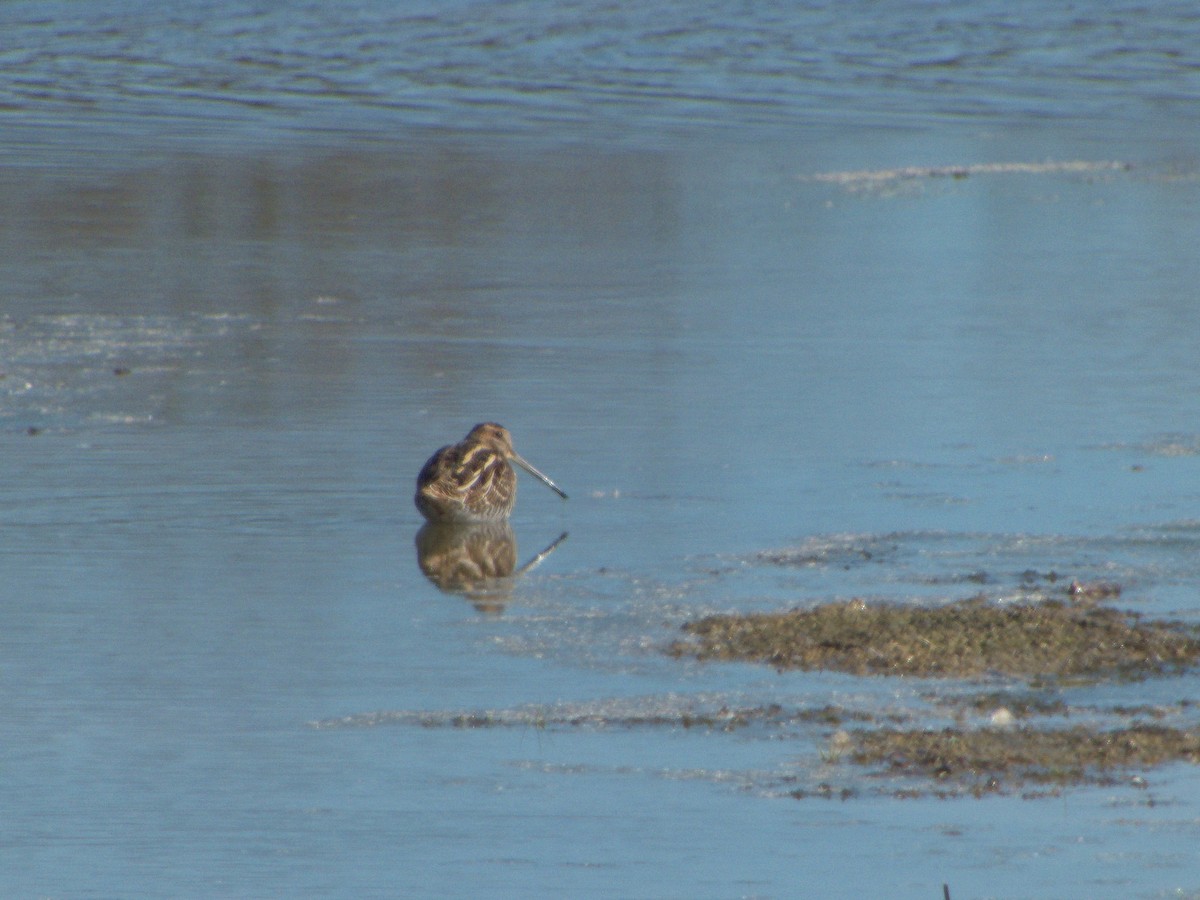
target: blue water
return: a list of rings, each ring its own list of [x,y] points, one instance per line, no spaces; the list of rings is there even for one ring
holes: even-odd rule
[[[378,135],[416,126],[609,138],[700,127],[739,132],[777,126],[793,138],[820,126],[923,124],[933,119],[1012,124],[1070,120],[1088,126],[1150,121],[1185,139],[1196,124],[1195,96],[1200,84],[1200,15],[1186,2],[1049,5],[1036,2],[955,4],[938,2],[765,4],[660,2],[635,6],[583,2],[301,3],[178,3],[167,6],[131,0],[112,3],[7,3],[0,13],[5,69],[4,108],[21,122],[48,126],[109,121],[123,130],[156,136],[182,132],[190,144],[214,128],[260,134],[297,127],[332,132],[331,139],[358,130]]]
[[[826,758],[831,726],[769,723],[730,733],[683,727],[684,715],[776,703],[791,711],[832,704],[916,723],[950,721],[929,694],[1003,688],[699,664],[661,654],[684,620],[718,610],[786,607],[854,596],[893,601],[1028,597],[1028,572],[1122,584],[1119,606],[1197,622],[1200,380],[1195,361],[1200,223],[1200,16],[1189,5],[879,4],[160,4],[0,4],[0,447],[7,474],[0,528],[0,892],[7,896],[317,896],[942,897],[1132,897],[1195,896],[1200,780],[1190,765],[1141,772],[1150,786],[1072,789],[1063,799],[894,800],[891,781]],[[486,602],[440,592],[417,567],[412,479],[430,452],[488,418],[509,426],[519,451],[572,494],[566,503],[524,477],[513,525],[522,562],[569,532],[540,566]],[[1160,706],[1169,724],[1193,726],[1197,678],[1192,676],[1064,690],[1076,720],[1112,721],[1115,704]],[[849,801],[791,798],[823,783],[853,792]],[[495,728],[454,727],[459,715],[489,716]]]

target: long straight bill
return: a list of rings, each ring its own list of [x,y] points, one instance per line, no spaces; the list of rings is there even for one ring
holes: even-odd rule
[[[513,453],[511,457],[512,461],[539,480],[564,499],[568,499],[567,494],[562,490],[548,477],[534,467],[517,454]]]

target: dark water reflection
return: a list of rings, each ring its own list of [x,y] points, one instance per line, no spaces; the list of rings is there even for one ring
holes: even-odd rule
[[[149,162],[108,173],[82,173],[64,178],[12,168],[0,173],[6,217],[0,236],[0,264],[24,279],[9,288],[17,295],[52,298],[58,311],[71,308],[189,313],[220,311],[269,316],[302,300],[329,294],[375,314],[394,312],[400,296],[423,304],[403,311],[430,334],[457,334],[455,310],[443,308],[451,291],[504,288],[514,256],[545,281],[586,275],[618,251],[633,265],[650,255],[646,242],[669,243],[678,236],[680,195],[665,159],[644,153],[633,166],[628,153],[523,151],[515,147],[497,156],[465,144],[415,139],[384,151],[293,155],[289,158],[149,155]],[[136,275],[125,267],[132,254],[138,256]]]
[[[13,327],[36,328],[29,315],[84,315],[94,324],[131,322],[130,316],[158,315],[162,332],[213,331],[222,320],[221,365],[241,375],[248,390],[205,395],[202,409],[190,408],[186,384],[166,382],[161,414],[179,417],[217,413],[222,403],[236,403],[236,416],[291,418],[297,408],[316,419],[346,405],[362,386],[362,353],[378,353],[395,383],[409,386],[406,407],[441,406],[478,391],[479,373],[507,369],[535,343],[537,356],[556,351],[545,339],[576,340],[615,328],[651,341],[673,331],[670,296],[662,296],[664,251],[678,242],[680,193],[666,161],[650,155],[533,152],[493,155],[462,144],[416,141],[389,152],[361,152],[286,159],[163,156],[108,175],[0,175],[0,204],[10,212],[0,236],[0,263],[11,299],[5,310]],[[585,282],[588,296],[574,296]]]

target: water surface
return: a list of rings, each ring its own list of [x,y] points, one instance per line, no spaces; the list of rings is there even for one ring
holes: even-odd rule
[[[1195,623],[1200,378],[1194,364],[1198,218],[1195,12],[1174,3],[1066,13],[1031,4],[804,6],[517,4],[188,5],[10,3],[0,13],[5,78],[0,99],[0,440],[8,473],[0,549],[0,664],[5,692],[0,885],[14,896],[510,895],[939,897],[1071,897],[1188,896],[1197,890],[1197,772],[1183,765],[1144,773],[1150,787],[1080,788],[1060,800],[896,801],[885,780],[825,760],[829,726],[725,733],[670,724],[683,713],[773,702],[798,710],[831,704],[940,722],[926,695],[981,687],[683,662],[660,653],[684,620],[714,611],[779,608],[854,596],[902,602],[1021,597],[1026,572],[1121,582],[1120,606]],[[417,567],[412,479],[430,452],[488,418],[510,427],[518,450],[572,494],[567,504],[526,477],[512,524],[522,562],[568,531],[552,555],[493,604],[441,593]],[[1187,677],[1080,688],[1069,697],[1081,707],[1192,702],[1198,682]],[[853,788],[849,802],[791,798],[822,781]],[[484,713],[505,727],[449,728],[455,716]],[[605,727],[641,716],[667,724]]]

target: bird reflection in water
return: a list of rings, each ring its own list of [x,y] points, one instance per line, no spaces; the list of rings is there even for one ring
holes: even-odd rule
[[[425,576],[443,592],[465,595],[481,613],[501,614],[518,579],[536,567],[568,537],[565,531],[543,550],[517,569],[517,541],[510,524],[504,520],[468,523],[456,522],[428,522],[418,532],[415,540],[419,567]]]

